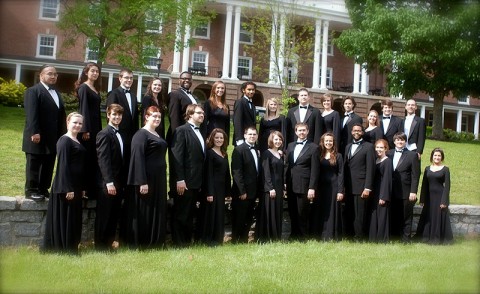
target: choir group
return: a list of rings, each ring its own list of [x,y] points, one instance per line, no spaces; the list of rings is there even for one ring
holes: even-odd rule
[[[419,197],[423,209],[415,236],[429,243],[447,243],[453,240],[448,210],[450,183],[449,168],[443,165],[444,153],[439,147],[433,150],[430,157],[431,165],[424,170],[421,193],[417,196],[420,173],[420,162],[424,147],[426,127],[423,119],[415,115],[417,106],[414,100],[406,100],[406,117],[402,118],[393,115],[393,103],[388,98],[382,102],[382,116],[372,109],[368,115],[368,124],[364,126],[362,118],[355,113],[355,99],[347,95],[342,102],[345,113],[341,114],[332,109],[332,96],[327,93],[321,97],[322,111],[312,106],[310,93],[305,87],[298,91],[298,105],[289,109],[287,116],[280,114],[278,101],[273,97],[265,102],[266,114],[260,119],[257,133],[256,108],[252,100],[256,90],[256,83],[246,81],[241,87],[242,97],[235,101],[233,112],[233,135],[230,141],[230,110],[226,102],[226,85],[220,81],[214,82],[209,99],[201,107],[191,92],[192,76],[189,72],[180,73],[179,88],[169,93],[165,102],[162,96],[162,84],[160,78],[152,78],[139,110],[136,98],[130,91],[133,81],[133,72],[123,68],[119,74],[120,87],[108,92],[106,114],[108,125],[102,129],[98,84],[99,66],[88,62],[74,86],[80,108],[67,116],[60,94],[54,88],[58,75],[54,66],[46,65],[40,69],[40,83],[28,89],[25,94],[26,121],[22,149],[27,154],[25,196],[38,202],[49,196],[43,251],[78,252],[82,229],[82,199],[96,199],[95,247],[100,250],[114,250],[118,245],[133,248],[164,248],[169,230],[173,246],[184,247],[199,242],[212,246],[224,243],[226,199],[231,199],[232,243],[246,243],[253,239],[261,243],[282,239],[284,202],[287,206],[290,223],[290,240],[335,240],[348,239],[356,241],[388,242],[393,239],[408,243],[412,240],[413,208]],[[227,153],[229,141],[234,145],[230,163]],[[165,118],[168,114],[170,127],[165,131]],[[56,173],[49,191],[56,159]],[[249,235],[253,222],[255,227],[253,236]],[[139,118],[143,127],[139,129]]]

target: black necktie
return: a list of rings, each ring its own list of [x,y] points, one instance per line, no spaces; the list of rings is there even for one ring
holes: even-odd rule
[[[300,106],[301,109],[307,109],[309,107],[307,106]]]
[[[124,89],[125,94],[128,93],[130,93],[130,89]]]
[[[391,117],[383,117],[383,119],[391,119]]]

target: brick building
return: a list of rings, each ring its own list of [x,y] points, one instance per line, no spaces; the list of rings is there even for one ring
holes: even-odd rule
[[[267,68],[273,65],[263,58],[249,55],[244,47],[255,42],[264,42],[252,33],[245,30],[242,24],[247,21],[249,16],[259,12],[266,13],[263,9],[268,1],[259,0],[249,1],[215,0],[206,2],[205,10],[214,11],[216,16],[208,24],[177,36],[178,41],[194,38],[194,45],[172,52],[162,52],[163,66],[157,72],[156,63],[159,56],[152,56],[147,70],[135,73],[134,89],[138,97],[142,97],[150,77],[158,75],[165,81],[164,94],[178,86],[177,77],[181,71],[190,70],[194,73],[193,90],[199,100],[206,100],[213,82],[221,79],[226,83],[228,104],[233,105],[234,100],[241,95],[239,87],[246,80],[254,80],[258,86],[258,92],[254,100],[255,104],[261,106],[266,98],[281,96],[280,86],[271,73],[264,76],[255,74],[253,69],[256,64]],[[86,38],[79,38],[75,47],[68,50],[62,50],[63,35],[56,25],[62,8],[59,0],[2,0],[0,4],[0,76],[5,79],[13,79],[28,86],[38,83],[38,69],[42,64],[49,63],[55,65],[59,73],[58,89],[67,94],[73,90],[73,85],[86,61],[95,61],[95,51],[88,48]],[[299,20],[297,24],[308,23],[314,26],[312,37],[314,44],[313,60],[299,65],[302,60],[301,55],[296,62],[286,64],[282,69],[287,79],[294,73],[292,96],[301,85],[309,88],[314,98],[314,105],[320,107],[320,95],[329,91],[335,98],[334,108],[341,112],[340,99],[347,95],[353,96],[358,104],[356,112],[365,117],[371,108],[379,109],[379,101],[389,95],[385,90],[385,77],[379,72],[366,73],[360,66],[342,54],[331,42],[331,37],[352,26],[343,0],[307,1],[296,1],[295,7],[288,7],[292,1],[279,1],[275,3],[286,3],[287,9],[294,9]],[[460,98],[446,97],[444,108],[444,127],[459,131],[473,132],[478,139],[480,121],[480,100],[467,97]],[[108,91],[118,86],[117,74],[120,66],[107,59],[102,69],[102,91]],[[416,98],[419,106],[418,114],[426,119],[428,124],[432,123],[433,101],[426,95],[417,94]],[[403,117],[405,100],[393,98],[395,114]],[[283,12],[279,12],[270,17],[277,19],[282,27]]]

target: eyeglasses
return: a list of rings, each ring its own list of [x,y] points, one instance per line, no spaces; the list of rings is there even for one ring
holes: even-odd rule
[[[196,111],[193,113],[200,114],[204,114],[204,112],[202,111]]]
[[[133,76],[123,76],[122,78],[126,80],[133,80]]]

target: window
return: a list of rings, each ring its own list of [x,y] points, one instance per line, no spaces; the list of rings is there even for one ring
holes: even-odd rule
[[[189,69],[190,72],[194,75],[196,75],[205,76],[207,72],[208,60],[208,53],[206,52],[198,51],[194,51],[192,54],[192,65]]]
[[[333,46],[332,37],[330,36],[328,37],[327,50],[327,55],[333,56],[334,50]],[[322,51],[322,48],[321,49]]]
[[[88,62],[96,62],[98,61],[99,53],[98,49],[99,47],[95,40],[88,39],[87,41],[86,52],[85,61]]]
[[[253,44],[253,33],[249,31],[242,28],[240,31],[240,37],[239,42],[245,44]]]
[[[159,17],[153,16],[152,13],[146,13],[145,22],[145,27],[147,32],[154,33],[162,33],[162,29],[161,18]]]
[[[466,96],[457,98],[458,99],[458,103],[461,104],[469,105],[470,96]]]
[[[330,89],[332,88],[333,74],[333,69],[329,67],[327,67],[326,76],[326,87]],[[320,79],[319,84],[321,84],[321,78],[322,80],[321,73],[321,68],[320,70]]]
[[[39,57],[51,58],[55,59],[56,57],[56,36],[54,35],[38,35],[37,52],[36,56]]]
[[[40,19],[57,20],[58,20],[59,4],[59,0],[41,0],[40,7]]]
[[[193,37],[203,39],[210,39],[210,22],[206,24],[202,24],[195,28],[193,33]]]
[[[249,79],[253,78],[251,76],[252,59],[248,57],[239,57],[238,60],[238,78],[241,79]]]
[[[159,49],[156,47],[150,46],[146,46],[148,47],[144,47],[144,66],[147,68],[153,69],[157,69],[157,63],[161,53]]]

